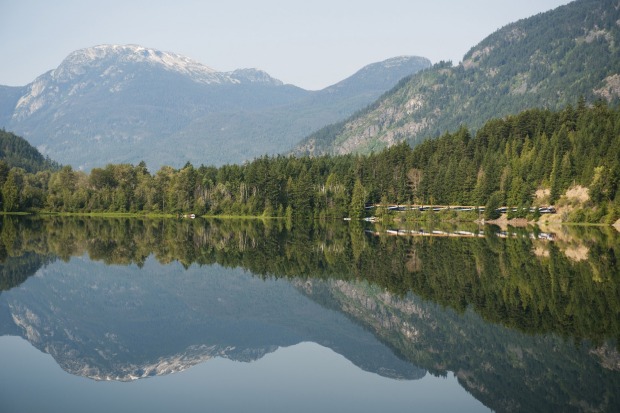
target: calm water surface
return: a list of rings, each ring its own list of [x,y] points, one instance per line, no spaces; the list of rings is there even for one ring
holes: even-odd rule
[[[475,412],[482,411],[619,411],[620,357],[618,350],[620,307],[617,234],[611,231],[570,229],[552,233],[469,229],[442,228],[432,236],[387,236],[389,228],[345,226],[287,227],[280,223],[71,219],[3,219],[0,237],[0,412],[163,411],[373,411]]]

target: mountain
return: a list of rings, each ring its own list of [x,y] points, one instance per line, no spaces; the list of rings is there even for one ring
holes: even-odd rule
[[[508,25],[490,35],[467,53],[461,63],[455,66],[448,62],[442,62],[403,81],[374,104],[345,121],[328,126],[305,138],[294,150],[298,154],[347,153],[367,153],[405,140],[412,144],[457,129],[463,123],[476,130],[488,119],[506,116],[533,107],[556,109],[576,103],[583,96],[588,103],[602,98],[613,104],[620,102],[620,10],[615,0],[577,0],[567,5]]]
[[[23,136],[44,153],[64,164],[87,170],[110,163],[137,163],[143,160],[153,169],[164,165],[181,166],[188,161],[197,164],[239,163],[267,153],[272,154],[288,150],[303,137],[322,126],[340,120],[373,101],[401,78],[431,65],[427,59],[412,57],[397,58],[369,66],[343,82],[321,91],[311,92],[282,82],[257,69],[242,69],[229,72],[220,72],[183,56],[134,45],[101,45],[73,52],[55,69],[44,74],[23,88],[0,87],[0,125]]]
[[[18,87],[4,86],[0,85],[0,125],[8,125],[18,101],[25,92],[25,87]]]
[[[406,56],[400,56],[366,66],[348,78],[334,85],[317,92],[317,96],[324,100],[327,96],[342,97],[357,97],[363,94],[369,97],[384,93],[395,85],[402,79],[424,68],[430,67],[430,62],[426,58]]]

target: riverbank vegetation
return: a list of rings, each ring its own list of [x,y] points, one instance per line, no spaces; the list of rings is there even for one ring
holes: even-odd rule
[[[601,102],[589,107],[582,100],[576,108],[570,106],[560,111],[533,109],[502,119],[491,120],[474,134],[463,126],[458,131],[425,141],[413,149],[403,142],[376,154],[309,157],[265,156],[242,165],[204,166],[196,167],[190,163],[179,169],[166,166],[152,174],[143,161],[139,165],[111,164],[85,173],[68,166],[38,170],[9,165],[6,160],[0,161],[0,181],[2,208],[5,212],[27,211],[36,212],[178,214],[284,217],[292,219],[323,219],[362,218],[368,213],[364,207],[370,204],[429,204],[487,206],[487,219],[497,206],[513,206],[518,210],[508,212],[511,217],[531,217],[530,207],[534,205],[562,203],[571,206],[561,219],[568,221],[614,223],[620,216],[620,198],[617,191],[620,178],[620,111]],[[573,203],[565,197],[570,188],[583,187],[585,196],[579,203]],[[372,214],[380,215],[388,212],[377,209]]]

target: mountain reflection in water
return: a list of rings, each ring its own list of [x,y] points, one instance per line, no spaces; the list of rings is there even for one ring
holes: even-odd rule
[[[124,381],[176,372],[216,357],[246,362],[256,360],[280,348],[311,341],[339,353],[363,370],[386,377],[411,380],[423,377],[427,372],[440,377],[454,371],[461,385],[477,399],[495,411],[617,411],[620,405],[620,357],[617,345],[620,334],[620,277],[616,260],[620,247],[616,233],[587,229],[560,230],[551,240],[520,231],[504,239],[490,231],[484,237],[389,237],[385,228],[367,228],[337,224],[289,229],[278,221],[194,221],[60,218],[28,219],[4,217],[0,239],[0,287],[0,335],[19,335],[53,357],[66,372],[95,379]]]

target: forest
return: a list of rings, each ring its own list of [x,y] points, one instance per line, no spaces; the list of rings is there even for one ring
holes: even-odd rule
[[[246,215],[308,219],[362,218],[367,214],[381,214],[379,210],[368,212],[365,207],[370,204],[435,204],[486,206],[488,215],[501,205],[520,208],[512,216],[528,216],[530,206],[543,202],[553,204],[562,201],[562,194],[577,185],[589,188],[589,202],[572,211],[569,221],[614,223],[620,216],[620,198],[617,191],[620,178],[620,109],[601,102],[588,106],[582,98],[576,107],[569,106],[559,111],[532,108],[517,115],[489,121],[474,134],[465,126],[434,139],[428,139],[413,148],[404,142],[371,155],[350,155],[310,157],[264,156],[242,165],[204,166],[196,167],[190,163],[179,169],[165,166],[152,174],[144,162],[137,164],[112,164],[86,172],[50,163],[48,168],[36,170],[9,164],[4,157],[0,162],[0,184],[3,210],[7,212],[132,213],[218,215]],[[536,198],[536,190],[545,189],[549,192],[545,199]]]

